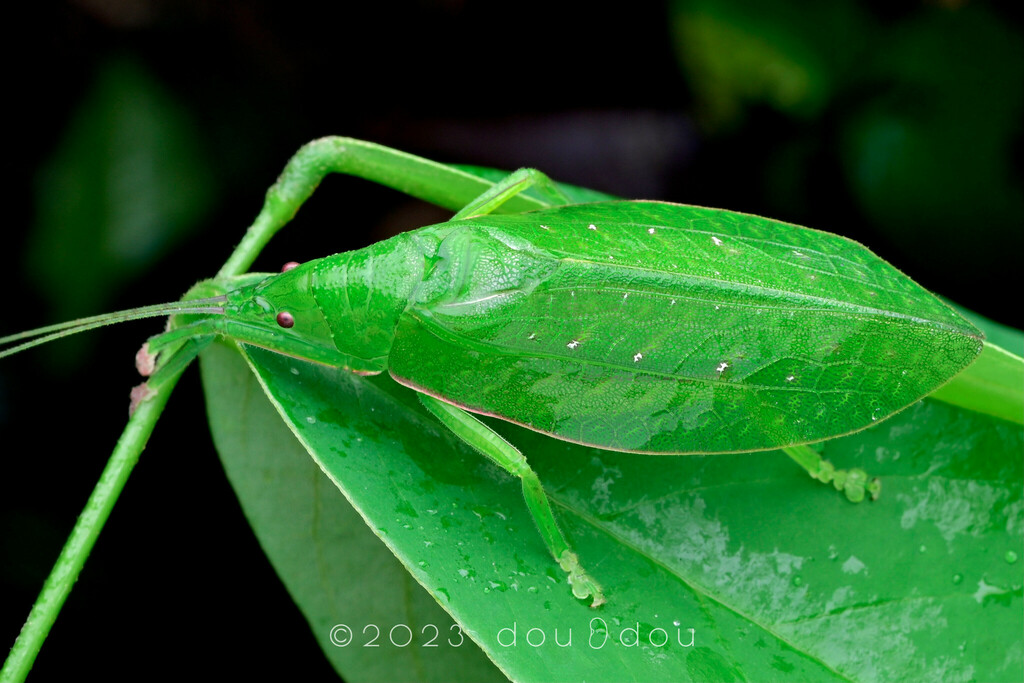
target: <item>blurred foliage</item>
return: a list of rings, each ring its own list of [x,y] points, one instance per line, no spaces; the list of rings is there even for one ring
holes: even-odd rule
[[[676,0],[670,4],[676,49],[697,98],[697,115],[707,129],[722,132],[740,126],[750,104],[764,103],[789,114],[803,118],[818,117],[849,77],[866,23],[864,12],[857,4],[846,2],[813,3],[775,0],[754,3],[741,0]]]
[[[36,223],[29,246],[28,260],[30,273],[50,304],[55,320],[65,320],[107,309],[115,292],[152,265],[191,232],[199,228],[217,192],[217,180],[205,158],[198,130],[186,109],[138,62],[124,57],[101,65],[89,90],[75,110],[51,158],[43,165],[36,178]]]
[[[865,63],[861,78],[874,85],[872,95],[849,107],[843,129],[841,153],[846,176],[862,207],[874,222],[890,230],[904,248],[954,247],[965,260],[984,260],[995,244],[1006,249],[1001,236],[1010,228],[1019,233],[1024,221],[1024,188],[1013,174],[1014,154],[1024,116],[1024,50],[1020,39],[994,16],[975,6],[957,11],[934,11],[907,25],[890,27],[878,37],[888,48],[873,54]]]
[[[695,98],[694,112],[712,146],[734,138],[750,143],[769,111],[795,121],[795,126],[776,125],[759,163],[755,146],[748,163],[759,165],[765,205],[799,216],[818,203],[812,195],[822,186],[821,176],[844,181],[847,198],[832,196],[823,207],[839,213],[847,200],[867,229],[853,235],[929,284],[960,270],[969,281],[957,296],[994,316],[1000,278],[1024,249],[1024,186],[1021,182],[1020,148],[1024,103],[1024,48],[1019,27],[982,2],[881,8],[849,0],[821,3],[792,0],[672,0],[670,7],[675,47]],[[811,223],[819,228],[845,230],[843,217],[835,216],[833,226]]]

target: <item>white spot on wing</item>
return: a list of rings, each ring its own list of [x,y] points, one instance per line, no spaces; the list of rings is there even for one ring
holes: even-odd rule
[[[655,234],[655,228],[649,228],[647,232],[652,235]]]
[[[590,224],[588,227],[588,229],[596,231],[597,230],[597,226],[594,224]]]
[[[580,342],[577,340],[573,340],[567,344],[567,348],[571,349],[575,349],[579,346]]]
[[[639,352],[634,355],[633,359],[634,363],[638,362],[643,359],[643,354]]]
[[[728,367],[730,367],[728,363],[723,361],[717,366],[716,370],[719,374],[720,373],[724,372]]]
[[[550,230],[549,226],[545,225],[540,225],[540,228],[546,230]]]
[[[724,242],[719,238],[715,236],[711,237],[713,243],[717,246],[721,246]]]

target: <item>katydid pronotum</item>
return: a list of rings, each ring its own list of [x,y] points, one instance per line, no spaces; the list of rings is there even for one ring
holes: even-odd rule
[[[837,471],[805,445],[869,427],[933,391],[969,364],[982,348],[981,333],[936,298],[860,245],[843,238],[754,216],[659,202],[571,203],[563,190],[537,171],[521,170],[494,184],[468,173],[368,143],[328,137],[305,146],[289,163],[247,235],[217,276],[194,287],[183,301],[84,319],[5,337],[0,343],[23,342],[2,352],[1,357],[70,333],[135,318],[172,315],[166,331],[150,340],[140,357],[149,379],[132,397],[137,409],[111,462],[113,483],[98,486],[95,515],[84,515],[57,565],[72,568],[47,587],[58,610],[178,376],[203,347],[218,336],[363,374],[387,373],[417,392],[424,406],[461,439],[521,481],[526,503],[552,556],[566,573],[574,595],[599,607],[615,577],[592,576],[564,538],[527,457],[471,414],[491,415],[557,438],[607,449],[652,454],[716,453],[784,449],[817,479],[832,483],[854,501],[879,491],[862,471]],[[344,172],[377,181],[459,212],[449,221],[398,236],[367,248],[288,267],[279,275],[244,274],[256,255],[330,172]],[[55,614],[32,613],[24,633],[37,643],[14,648],[9,666],[29,665]]]

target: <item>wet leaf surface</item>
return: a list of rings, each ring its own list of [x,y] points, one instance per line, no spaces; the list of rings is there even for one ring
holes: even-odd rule
[[[513,680],[948,680],[1019,680],[1022,675],[1022,447],[1021,426],[928,399],[866,431],[826,443],[823,454],[840,467],[862,467],[884,482],[880,501],[854,505],[830,488],[811,481],[780,452],[676,457],[621,454],[576,446],[492,420],[492,424],[527,455],[548,490],[560,521],[588,569],[605,587],[610,602],[597,611],[574,599],[534,527],[517,482],[454,440],[419,406],[414,394],[385,377],[362,378],[255,349],[246,350],[253,368],[286,421],[327,477],[300,456],[234,351],[224,347],[207,353],[203,368],[214,435],[230,478],[261,542],[337,669],[349,680],[479,680],[496,674],[468,641],[456,648],[446,644],[450,623],[431,602],[431,595],[500,668]],[[344,648],[331,644],[331,628],[339,623],[352,630],[352,642]],[[430,624],[438,630],[437,648],[426,647]],[[419,590],[393,560],[392,552],[425,590]],[[339,488],[369,526],[346,509]]]

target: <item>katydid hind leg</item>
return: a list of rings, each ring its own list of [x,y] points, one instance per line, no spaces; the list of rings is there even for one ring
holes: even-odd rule
[[[492,213],[508,200],[531,187],[536,187],[552,205],[563,205],[571,203],[569,199],[547,175],[535,169],[529,168],[520,168],[496,183],[460,210],[453,216],[453,220]]]
[[[592,598],[591,607],[597,607],[605,602],[603,591],[597,582],[589,576],[580,564],[579,559],[558,527],[549,502],[538,477],[519,450],[475,417],[462,409],[425,394],[417,394],[422,404],[459,438],[503,469],[521,480],[525,500],[533,518],[551,554],[566,573],[574,595],[579,599]]]
[[[452,210],[457,210],[473,197],[477,197],[470,206],[486,195],[489,203],[494,196],[488,194],[491,182],[466,171],[369,142],[334,136],[316,140],[303,146],[288,162],[277,181],[267,192],[263,207],[237,248],[218,273],[219,277],[238,275],[245,272],[274,234],[289,222],[326,175],[336,173],[355,176],[398,190],[406,194]],[[514,210],[523,211],[570,203],[563,193],[545,176],[537,171],[527,170],[523,188],[510,190],[487,210],[476,210],[472,213],[488,213],[514,197]],[[539,200],[535,197],[516,197],[522,190],[534,184],[546,200]]]

